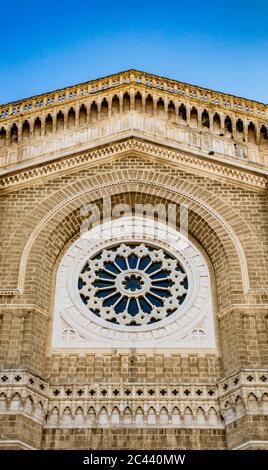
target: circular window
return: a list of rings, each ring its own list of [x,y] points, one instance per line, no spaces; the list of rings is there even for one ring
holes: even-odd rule
[[[186,298],[188,289],[188,281],[186,273],[180,263],[166,251],[145,243],[123,243],[103,249],[86,262],[79,277],[78,286],[80,297],[89,310],[106,321],[121,325],[136,326],[150,324],[162,320],[176,311]]]

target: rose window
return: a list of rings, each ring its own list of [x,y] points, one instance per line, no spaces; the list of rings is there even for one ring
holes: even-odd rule
[[[89,310],[104,320],[122,325],[132,325],[136,326],[148,324],[162,320],[176,311],[185,300],[188,289],[188,283],[187,276],[179,261],[164,250],[144,243],[130,244],[126,243],[106,248],[88,260],[79,276],[78,286],[80,297]]]

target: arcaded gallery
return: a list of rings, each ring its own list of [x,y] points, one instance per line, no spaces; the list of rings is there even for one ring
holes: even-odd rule
[[[268,157],[268,105],[134,70],[124,72],[0,106],[0,203],[1,207],[0,286],[0,449],[268,449],[268,216],[267,193]]]

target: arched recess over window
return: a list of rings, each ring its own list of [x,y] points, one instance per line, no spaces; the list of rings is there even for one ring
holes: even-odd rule
[[[164,102],[162,98],[158,98],[160,99],[157,102],[157,114],[158,116],[163,118],[165,115],[165,113]]]
[[[213,130],[215,134],[220,135],[221,133],[221,122],[220,115],[217,113],[216,112],[213,118]]]
[[[14,123],[11,128],[10,135],[11,144],[12,143],[17,143],[18,141],[18,128],[16,124]]]
[[[197,128],[198,124],[198,116],[197,109],[194,107],[192,107],[190,114],[190,125],[195,128]]]
[[[75,125],[75,112],[73,108],[70,108],[69,113],[68,111],[67,124],[67,128],[70,129],[74,127]]]
[[[267,127],[263,125],[262,126],[260,130],[260,144],[267,144],[268,138],[268,134]]]
[[[204,110],[202,113],[201,124],[202,122],[202,127],[206,128],[210,128],[210,122],[209,115],[207,111],[208,110]]]
[[[236,135],[239,140],[243,140],[244,136],[244,126],[243,121],[239,118],[236,122]]]
[[[93,101],[92,105],[91,103],[90,114],[90,121],[93,122],[97,120],[98,118],[98,109],[97,105],[95,101]]]
[[[87,109],[85,105],[83,103],[80,107],[79,112],[79,124],[81,125],[86,124],[87,120]]]
[[[52,117],[50,114],[46,117],[45,126],[45,133],[48,134],[52,133],[53,128],[53,124]]]
[[[182,103],[179,108],[179,119],[181,123],[185,123],[187,118],[187,113],[185,105]]]
[[[100,110],[101,118],[107,118],[108,116],[108,103],[106,98],[104,98],[101,103],[101,108]]]
[[[192,348],[206,348],[215,349],[215,337],[214,333],[210,275],[206,260],[198,248],[189,240],[173,228],[157,222],[145,217],[124,217],[98,226],[83,234],[69,248],[59,264],[56,285],[53,326],[52,348],[73,348],[104,347],[127,348],[131,347]],[[122,223],[125,230],[122,236]]]
[[[115,95],[112,100],[112,115],[115,115],[119,113],[120,109],[120,104],[119,99],[117,95]]]
[[[64,116],[62,111],[60,111],[57,113],[56,122],[56,130],[59,131],[60,131],[64,129]]]
[[[256,144],[256,130],[255,126],[253,122],[250,122],[248,126],[248,142],[252,144]]]
[[[130,109],[130,97],[128,93],[124,93],[123,98],[123,112],[128,112]]]
[[[41,135],[41,121],[39,117],[37,117],[34,122],[34,135],[35,139],[36,137],[40,137]]]
[[[22,128],[22,139],[25,140],[29,139],[30,135],[30,125],[28,121],[26,121],[28,120],[24,121]]]
[[[146,97],[145,108],[146,114],[150,115],[148,116],[153,116],[153,99],[151,95],[149,95]]]
[[[135,96],[135,110],[139,112],[142,112],[142,96],[140,92],[137,92]]]
[[[225,124],[225,136],[228,137],[232,137],[232,131],[233,133],[232,126],[232,122],[230,116],[226,116],[224,124]]]
[[[0,130],[0,147],[2,147],[6,145],[6,131],[3,126]]]
[[[170,101],[169,105],[168,106],[168,119],[172,121],[175,121],[176,117],[175,109],[175,105],[174,105],[173,101]]]

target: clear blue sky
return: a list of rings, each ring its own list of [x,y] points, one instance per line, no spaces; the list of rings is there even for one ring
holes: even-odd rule
[[[168,77],[268,103],[268,0],[238,0],[146,1],[137,1],[45,0],[0,0],[1,30],[0,75],[0,104],[43,92],[70,85],[131,68],[135,68]]]

